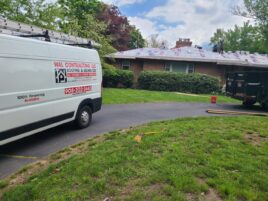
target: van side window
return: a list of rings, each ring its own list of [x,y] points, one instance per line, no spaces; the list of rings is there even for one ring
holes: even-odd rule
[[[122,63],[122,69],[125,70],[129,70],[130,68],[130,61],[128,60],[123,60]]]

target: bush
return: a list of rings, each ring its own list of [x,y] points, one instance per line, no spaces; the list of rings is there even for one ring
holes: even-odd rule
[[[105,69],[116,69],[114,68],[116,67],[111,64],[109,64],[105,62],[101,62],[102,68]]]
[[[175,91],[189,93],[203,94],[207,94],[218,93],[220,90],[220,84],[219,79],[214,77],[202,74],[193,73],[193,74],[178,73],[174,73],[157,71],[145,71],[140,74],[138,81],[139,88],[147,90],[164,91]]]
[[[122,70],[116,69],[104,69],[103,72],[103,86],[106,87],[119,87],[128,88],[132,87],[134,78],[134,73],[131,71]]]
[[[118,83],[119,85],[123,85],[124,87],[128,88],[132,87],[134,78],[134,73],[132,71],[124,70],[117,70],[118,76]]]

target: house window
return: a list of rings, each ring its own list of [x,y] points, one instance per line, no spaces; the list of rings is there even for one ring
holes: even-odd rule
[[[122,69],[125,70],[129,70],[130,68],[130,61],[128,60],[123,60],[122,63]]]
[[[189,64],[188,67],[187,71],[189,72],[187,73],[194,73],[194,65],[193,64]]]
[[[168,61],[165,65],[165,70],[171,72],[171,63],[168,63]]]
[[[165,69],[167,71],[172,72],[189,73],[194,73],[194,64],[185,62],[166,62]]]

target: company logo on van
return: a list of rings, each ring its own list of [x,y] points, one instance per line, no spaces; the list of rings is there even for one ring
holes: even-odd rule
[[[88,81],[95,80],[96,78],[96,64],[87,63],[75,62],[66,62],[56,61],[54,62],[55,72],[55,77],[56,83],[64,83],[71,82],[84,81]]]
[[[57,83],[67,83],[67,74],[66,69],[55,69],[56,84]]]

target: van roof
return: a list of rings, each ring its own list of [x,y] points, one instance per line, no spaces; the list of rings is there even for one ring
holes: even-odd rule
[[[13,57],[32,58],[52,59],[61,60],[82,61],[80,60],[97,63],[100,63],[98,54],[96,50],[72,46],[50,42],[43,41],[35,39],[19,37],[20,36],[13,36],[4,34],[0,34],[0,57],[3,56]]]

